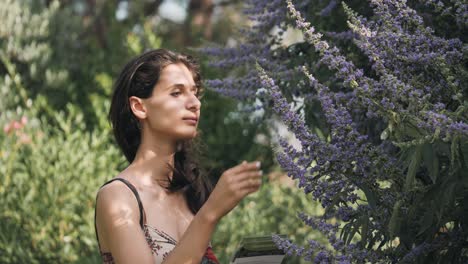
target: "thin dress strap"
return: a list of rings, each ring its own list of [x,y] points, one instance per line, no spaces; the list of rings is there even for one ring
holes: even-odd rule
[[[143,231],[144,227],[144,224],[146,224],[146,215],[141,201],[138,193],[135,187],[129,181],[122,178],[114,178],[103,184],[100,188],[100,189],[106,185],[116,180],[118,180],[124,183],[134,194],[138,203],[140,215],[140,226]],[[97,208],[95,208],[94,223],[95,231],[99,249],[100,251],[100,246],[97,229],[96,224],[96,216]],[[97,205],[97,194],[96,196],[96,207]]]

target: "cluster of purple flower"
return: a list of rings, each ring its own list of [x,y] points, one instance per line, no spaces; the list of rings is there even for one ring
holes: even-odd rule
[[[403,0],[369,0],[373,15],[369,18],[357,14],[343,2],[342,7],[348,18],[349,31],[342,33],[327,33],[328,37],[352,39],[356,47],[369,59],[369,69],[360,68],[335,45],[325,39],[303,15],[308,10],[309,0],[294,4],[292,0],[250,0],[245,12],[253,22],[253,27],[242,30],[245,41],[236,47],[204,48],[200,51],[214,57],[212,65],[218,67],[245,67],[244,75],[229,76],[221,80],[210,80],[206,83],[209,88],[234,98],[267,102],[300,142],[301,150],[296,149],[281,137],[279,143],[282,150],[277,152],[277,160],[290,177],[298,181],[299,186],[325,207],[325,214],[319,217],[298,214],[305,224],[322,232],[327,238],[334,251],[312,240],[306,248],[279,237],[274,238],[278,246],[290,255],[294,254],[319,263],[353,263],[413,260],[428,252],[454,246],[453,241],[441,239],[438,229],[453,220],[439,221],[434,229],[428,228],[433,218],[428,212],[418,217],[417,212],[427,212],[421,200],[427,198],[428,189],[433,188],[432,193],[442,193],[444,184],[463,193],[463,187],[456,189],[457,182],[440,184],[439,189],[427,184],[436,184],[438,174],[459,175],[468,164],[468,109],[466,101],[468,77],[467,64],[467,44],[458,38],[447,39],[436,34],[433,29],[426,26],[423,17]],[[301,115],[293,111],[287,99],[287,93],[307,98],[306,102],[317,101],[328,124],[329,136],[326,140],[313,133]],[[294,27],[303,32],[304,42],[320,56],[315,63],[293,57],[281,47],[282,36],[288,27]],[[438,1],[422,1],[424,6],[438,6],[434,12],[451,13],[460,29],[467,29],[467,5],[455,0],[449,4]],[[326,67],[340,83],[338,87],[331,87],[313,74],[319,65]],[[445,148],[436,142],[449,142],[449,159],[439,159],[434,151]],[[339,7],[338,1],[330,0],[318,14],[326,16]],[[468,230],[452,229],[444,234],[467,235]],[[436,211],[445,212],[443,206],[455,206],[455,201],[440,204]],[[370,124],[384,124],[382,128],[364,129]],[[415,153],[404,161],[400,161],[406,152]],[[326,223],[333,218],[343,226]],[[352,238],[357,232],[361,235],[356,244]],[[403,242],[396,249],[392,246],[399,240]],[[410,221],[414,222],[405,229],[401,226]],[[460,159],[465,159],[465,165],[457,165]],[[420,169],[422,160],[426,163],[425,169]],[[408,214],[408,220],[403,219],[400,214]]]

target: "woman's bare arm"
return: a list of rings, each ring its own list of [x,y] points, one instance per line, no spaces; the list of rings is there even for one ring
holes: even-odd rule
[[[116,263],[136,263],[149,264],[154,262],[150,248],[147,243],[143,232],[139,224],[140,214],[137,201],[131,190],[123,183],[119,181],[114,181],[101,189],[98,193],[96,205],[96,221],[99,238],[101,245],[105,242],[107,249],[112,255]]]

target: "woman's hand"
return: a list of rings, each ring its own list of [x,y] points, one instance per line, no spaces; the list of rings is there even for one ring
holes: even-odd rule
[[[214,219],[216,222],[233,209],[245,196],[258,190],[261,185],[262,180],[261,179],[262,172],[260,169],[260,162],[249,162],[243,161],[242,163],[225,171],[221,176],[217,184],[205,204],[207,212],[211,212]]]

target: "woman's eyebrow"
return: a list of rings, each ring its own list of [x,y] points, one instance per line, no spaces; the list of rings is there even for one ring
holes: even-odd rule
[[[178,84],[173,84],[168,87],[167,89],[174,88],[172,87],[181,88],[183,89],[186,88],[186,85],[185,85],[181,83],[176,83]],[[195,85],[194,85],[189,88],[196,89],[197,89],[199,88]]]

